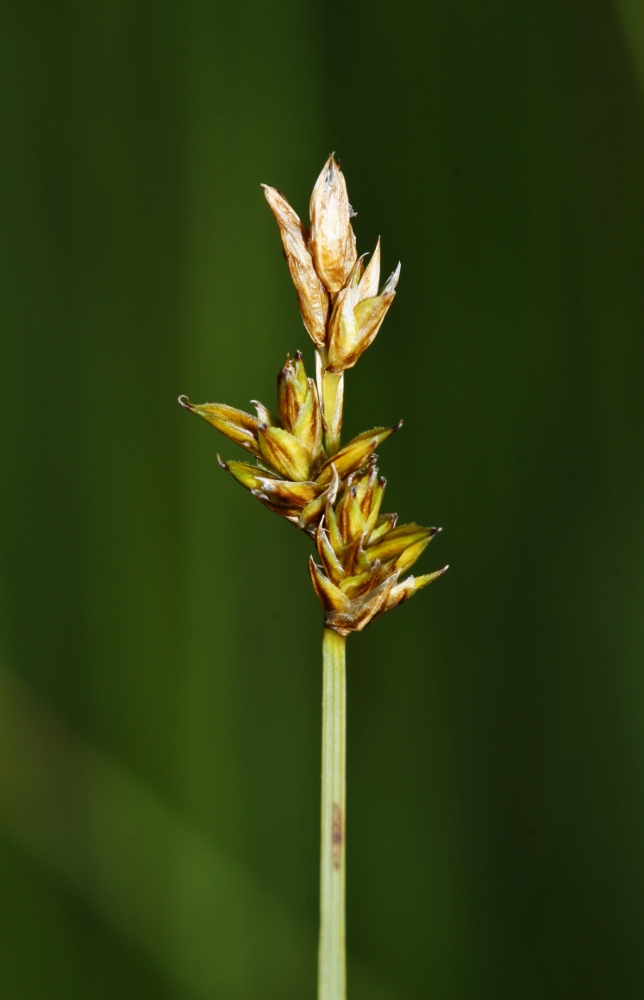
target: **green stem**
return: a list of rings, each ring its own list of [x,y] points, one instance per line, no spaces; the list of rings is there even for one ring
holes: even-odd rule
[[[323,639],[322,811],[321,834],[321,877],[318,1000],[346,1000],[345,918],[345,815],[346,793],[346,723],[345,638],[325,627]]]
[[[316,354],[316,367],[318,392],[325,425],[325,446],[328,457],[332,457],[338,450],[340,446],[343,409],[344,381],[344,373],[336,374],[325,370],[327,359],[326,349],[317,349]]]

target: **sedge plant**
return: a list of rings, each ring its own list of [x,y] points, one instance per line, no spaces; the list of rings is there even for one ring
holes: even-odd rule
[[[396,513],[381,513],[386,481],[379,475],[375,449],[402,426],[376,427],[341,445],[345,371],[352,368],[375,338],[395,296],[401,264],[380,288],[380,239],[368,263],[358,256],[345,177],[331,154],[315,183],[310,202],[310,226],[308,230],[280,192],[264,184],[264,193],[275,218],[304,324],[315,346],[316,379],[307,376],[301,351],[287,358],[277,378],[277,413],[254,400],[255,415],[220,403],[193,404],[185,395],[178,398],[182,406],[197,414],[246,451],[253,461],[219,461],[223,468],[264,505],[306,532],[315,544],[317,559],[312,555],[308,564],[312,583],[324,611],[323,658],[321,861],[318,1000],[346,1000],[345,918],[346,760],[345,640],[438,578],[448,567],[424,575],[403,577],[439,530],[412,523],[398,525]]]

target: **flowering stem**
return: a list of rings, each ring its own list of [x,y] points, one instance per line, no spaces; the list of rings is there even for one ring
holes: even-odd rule
[[[327,349],[317,349],[316,354],[316,371],[318,392],[326,431],[325,436],[325,445],[327,454],[330,458],[337,452],[340,446],[343,409],[344,383],[344,373],[336,374],[326,370],[327,358]]]
[[[320,935],[319,948],[318,1000],[346,1000],[345,918],[345,814],[346,792],[346,716],[345,653],[346,639],[331,629],[325,627],[323,639],[323,696],[322,785]]]

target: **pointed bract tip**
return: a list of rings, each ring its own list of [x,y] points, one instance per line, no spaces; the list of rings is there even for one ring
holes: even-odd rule
[[[398,431],[402,428],[404,422],[402,418],[397,422],[397,424],[393,426],[392,430],[392,434]]]
[[[302,351],[298,349],[295,353],[294,357],[296,361],[301,361],[303,356]]]
[[[415,578],[416,580],[423,581],[421,586],[425,586],[428,582],[429,583],[433,582],[444,574],[449,568],[449,564],[440,569],[424,575]]]
[[[184,408],[189,409],[193,409],[189,399],[186,395],[180,395],[177,400],[180,405]]]
[[[216,455],[219,466],[227,471],[228,471],[228,464],[224,461],[221,458],[220,454],[218,452]]]
[[[384,286],[382,292],[383,295],[394,295],[400,277],[401,267],[401,262],[399,262],[395,270],[392,272]]]

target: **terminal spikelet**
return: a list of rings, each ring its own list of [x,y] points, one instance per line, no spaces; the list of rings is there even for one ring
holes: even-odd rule
[[[278,225],[284,253],[295,288],[305,326],[322,357],[322,371],[338,375],[352,367],[375,338],[394,297],[400,271],[400,263],[379,293],[380,271],[380,239],[367,267],[358,257],[351,219],[355,214],[349,202],[345,177],[331,154],[317,180],[310,201],[310,234],[281,193],[274,188],[263,184],[264,192]]]

